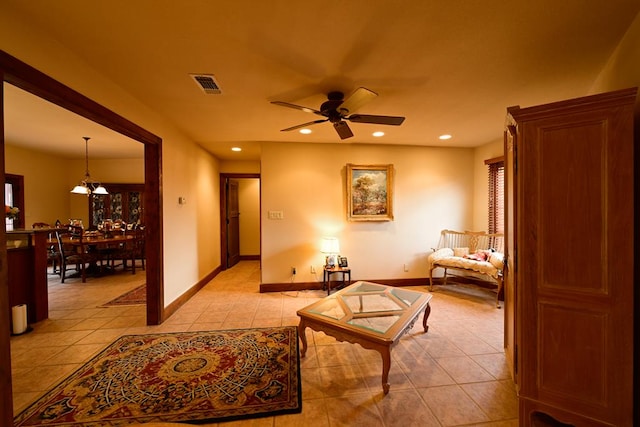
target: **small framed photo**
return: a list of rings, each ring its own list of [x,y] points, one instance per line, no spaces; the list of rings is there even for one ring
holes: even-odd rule
[[[329,255],[325,257],[326,263],[326,267],[332,268],[336,266],[337,262],[337,256],[335,255]]]
[[[348,262],[346,257],[339,257],[338,259],[338,263],[339,267],[343,268],[347,268],[348,266]]]

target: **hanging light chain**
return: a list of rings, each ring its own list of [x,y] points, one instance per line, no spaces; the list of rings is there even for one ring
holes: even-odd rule
[[[85,137],[82,138],[85,139],[85,177],[89,182],[90,176],[89,172],[88,159],[88,142],[90,138],[85,136]]]

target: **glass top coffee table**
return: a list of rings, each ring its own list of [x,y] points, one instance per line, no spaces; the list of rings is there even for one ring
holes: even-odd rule
[[[405,333],[411,330],[420,314],[424,311],[423,324],[424,332],[428,331],[427,320],[431,310],[429,303],[432,298],[431,294],[362,281],[359,281],[298,311],[296,315],[300,316],[299,333],[302,344],[301,357],[305,357],[307,346],[305,330],[308,327],[316,331],[320,331],[341,341],[360,344],[364,348],[376,350],[381,354],[383,363],[382,384],[384,395],[389,392],[388,378],[391,360],[390,353],[391,349]]]

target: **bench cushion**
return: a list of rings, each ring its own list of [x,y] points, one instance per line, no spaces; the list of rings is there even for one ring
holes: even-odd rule
[[[474,271],[488,275],[496,279],[503,268],[503,254],[498,252],[492,253],[488,261],[480,261],[458,256],[454,256],[454,251],[450,248],[442,248],[429,255],[429,263],[431,269],[437,266],[455,268]]]

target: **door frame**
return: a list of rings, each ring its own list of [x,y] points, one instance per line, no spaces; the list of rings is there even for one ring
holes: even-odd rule
[[[147,287],[147,325],[158,325],[164,320],[163,247],[162,187],[161,183],[162,163],[162,139],[150,132],[76,91],[5,52],[0,49],[0,74],[2,81],[11,84],[32,94],[144,144],[145,204],[144,220],[146,227],[146,255],[147,267],[145,271]],[[9,313],[7,270],[6,234],[4,228],[0,227],[0,304],[0,389],[12,391],[11,375]],[[0,400],[0,424],[9,425],[13,422],[13,411],[12,392],[2,393]],[[2,166],[0,177],[4,182],[4,84],[0,89],[0,162]]]
[[[225,270],[228,269],[227,257],[226,254],[228,249],[226,223],[225,221],[227,208],[227,199],[226,182],[228,179],[247,178],[257,178],[260,182],[261,178],[260,173],[220,173],[220,242],[221,250],[220,254],[221,262],[221,270]],[[260,212],[261,210],[261,185],[260,187],[260,194],[259,198]],[[261,229],[261,218],[260,220],[260,231]],[[261,238],[260,240],[260,248],[261,246]]]

